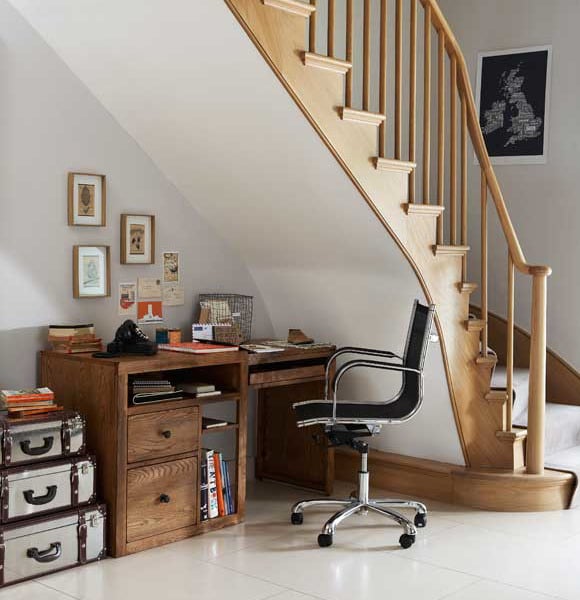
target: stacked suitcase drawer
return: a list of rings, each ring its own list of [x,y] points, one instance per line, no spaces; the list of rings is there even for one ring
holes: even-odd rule
[[[6,585],[103,558],[105,554],[104,540],[106,511],[105,506],[96,504],[95,475],[95,459],[85,453],[85,422],[81,415],[72,411],[60,411],[43,415],[15,420],[0,416],[1,455],[0,470],[0,586]]]

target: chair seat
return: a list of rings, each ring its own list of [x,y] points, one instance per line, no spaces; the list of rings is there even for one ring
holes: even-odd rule
[[[370,403],[338,402],[336,410],[336,418],[344,421],[356,423],[362,420],[385,420],[399,418],[404,411],[399,400],[389,404],[385,403]],[[295,404],[293,407],[296,413],[297,423],[315,421],[321,422],[332,419],[333,403],[327,400],[314,400]]]

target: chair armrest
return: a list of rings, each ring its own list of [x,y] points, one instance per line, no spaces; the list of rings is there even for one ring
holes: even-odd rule
[[[341,366],[333,377],[332,384],[332,396],[333,408],[332,415],[333,421],[336,417],[337,392],[340,381],[343,375],[348,371],[357,367],[361,367],[385,370],[403,372],[401,373],[412,372],[422,376],[422,371],[418,369],[407,367],[397,364],[379,361],[359,359],[350,361]]]
[[[346,346],[338,349],[330,357],[327,362],[325,373],[325,399],[328,399],[328,395],[330,379],[330,373],[332,366],[338,357],[344,354],[357,354],[369,356],[374,356],[388,358],[396,358],[402,361],[402,357],[392,352],[378,349]]]

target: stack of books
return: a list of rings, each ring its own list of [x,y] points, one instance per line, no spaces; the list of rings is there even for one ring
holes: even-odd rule
[[[197,398],[216,396],[220,395],[222,392],[216,389],[215,385],[203,382],[191,382],[187,383],[180,384],[181,389],[185,392]]]
[[[141,404],[171,400],[183,399],[183,390],[176,390],[169,380],[155,379],[142,379],[133,381],[132,386],[133,404]]]
[[[54,393],[48,388],[39,388],[35,389],[15,390],[0,390],[0,409],[1,413],[12,417],[21,417],[62,410],[63,406],[59,406],[54,403]]]
[[[201,521],[234,514],[236,510],[235,505],[235,483],[234,479],[235,467],[235,461],[228,461],[224,460],[221,452],[210,449],[204,449],[202,453],[202,460],[200,470],[201,479],[200,516]]]
[[[48,340],[51,344],[53,351],[62,353],[71,354],[90,352],[97,352],[102,350],[102,339],[95,337],[94,324],[79,324],[75,325],[49,325],[49,329]]]

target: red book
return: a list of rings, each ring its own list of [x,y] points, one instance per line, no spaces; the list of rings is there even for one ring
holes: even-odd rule
[[[217,497],[218,503],[218,512],[219,516],[226,516],[225,507],[223,493],[223,488],[221,468],[221,453],[215,451],[213,456],[216,478]]]

